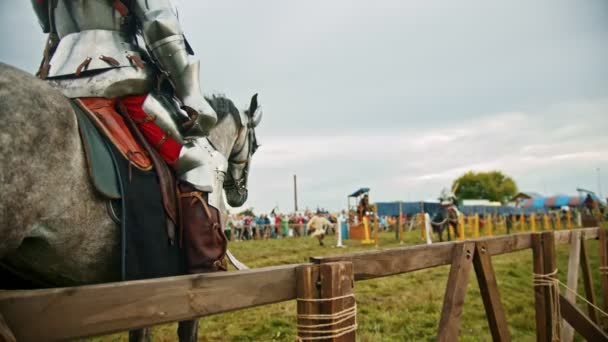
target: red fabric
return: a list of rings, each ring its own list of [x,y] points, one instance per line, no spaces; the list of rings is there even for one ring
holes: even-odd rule
[[[134,121],[142,120],[149,116],[143,111],[142,106],[148,94],[144,95],[139,95],[124,97],[123,102],[129,115]],[[182,146],[171,137],[167,137],[164,143],[157,150],[161,156],[169,165],[174,166],[179,157]],[[160,142],[164,134],[165,134],[160,127],[153,122],[137,123],[140,130],[143,134],[148,142],[154,147]]]

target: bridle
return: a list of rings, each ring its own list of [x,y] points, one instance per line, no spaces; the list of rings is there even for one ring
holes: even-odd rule
[[[259,146],[257,140],[255,133],[255,127],[252,120],[248,120],[247,124],[240,127],[236,140],[235,147],[228,160],[229,165],[228,170],[227,177],[223,184],[224,190],[235,190],[239,195],[244,196],[247,192],[247,182],[251,156],[253,155]],[[231,171],[239,168],[243,168],[241,176],[237,178]],[[245,159],[236,159],[241,156],[246,147],[247,149],[247,154]]]

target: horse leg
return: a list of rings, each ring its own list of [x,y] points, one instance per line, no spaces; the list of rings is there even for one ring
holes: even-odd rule
[[[180,342],[197,342],[198,326],[198,319],[194,320],[180,321],[178,324],[178,336]]]
[[[151,339],[150,333],[150,329],[148,328],[141,328],[143,329],[133,330],[129,331],[129,342],[149,342]]]

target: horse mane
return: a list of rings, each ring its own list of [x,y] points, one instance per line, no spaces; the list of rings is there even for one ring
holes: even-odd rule
[[[215,111],[217,115],[218,119],[218,123],[224,120],[228,115],[232,115],[235,120],[240,120],[239,117],[240,113],[238,109],[234,104],[233,101],[222,94],[214,94],[210,96],[205,96],[206,100]]]

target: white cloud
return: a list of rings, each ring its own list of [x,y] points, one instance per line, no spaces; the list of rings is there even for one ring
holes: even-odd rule
[[[309,206],[321,205],[336,209],[344,205],[346,193],[360,186],[371,186],[375,200],[406,199],[408,193],[419,198],[433,198],[443,186],[449,186],[454,178],[469,170],[481,171],[502,170],[519,181],[523,190],[538,173],[553,181],[547,189],[546,181],[538,181],[535,190],[545,187],[548,192],[574,193],[576,185],[584,183],[594,185],[595,178],[573,180],[571,175],[592,170],[599,166],[608,167],[608,136],[597,132],[608,132],[608,120],[602,120],[598,113],[608,113],[608,101],[600,100],[583,103],[564,103],[534,112],[514,112],[483,115],[477,119],[464,121],[456,125],[437,125],[434,129],[422,130],[409,128],[387,130],[388,134],[382,135],[372,130],[368,135],[304,136],[274,136],[260,137],[264,144],[255,157],[251,177],[252,188],[250,205],[267,209],[269,203],[280,201],[285,205],[292,202],[291,174],[296,173],[301,177],[300,191],[310,200]],[[256,193],[258,183],[263,188],[271,188],[275,194],[266,192]],[[572,113],[578,113],[574,122]]]

